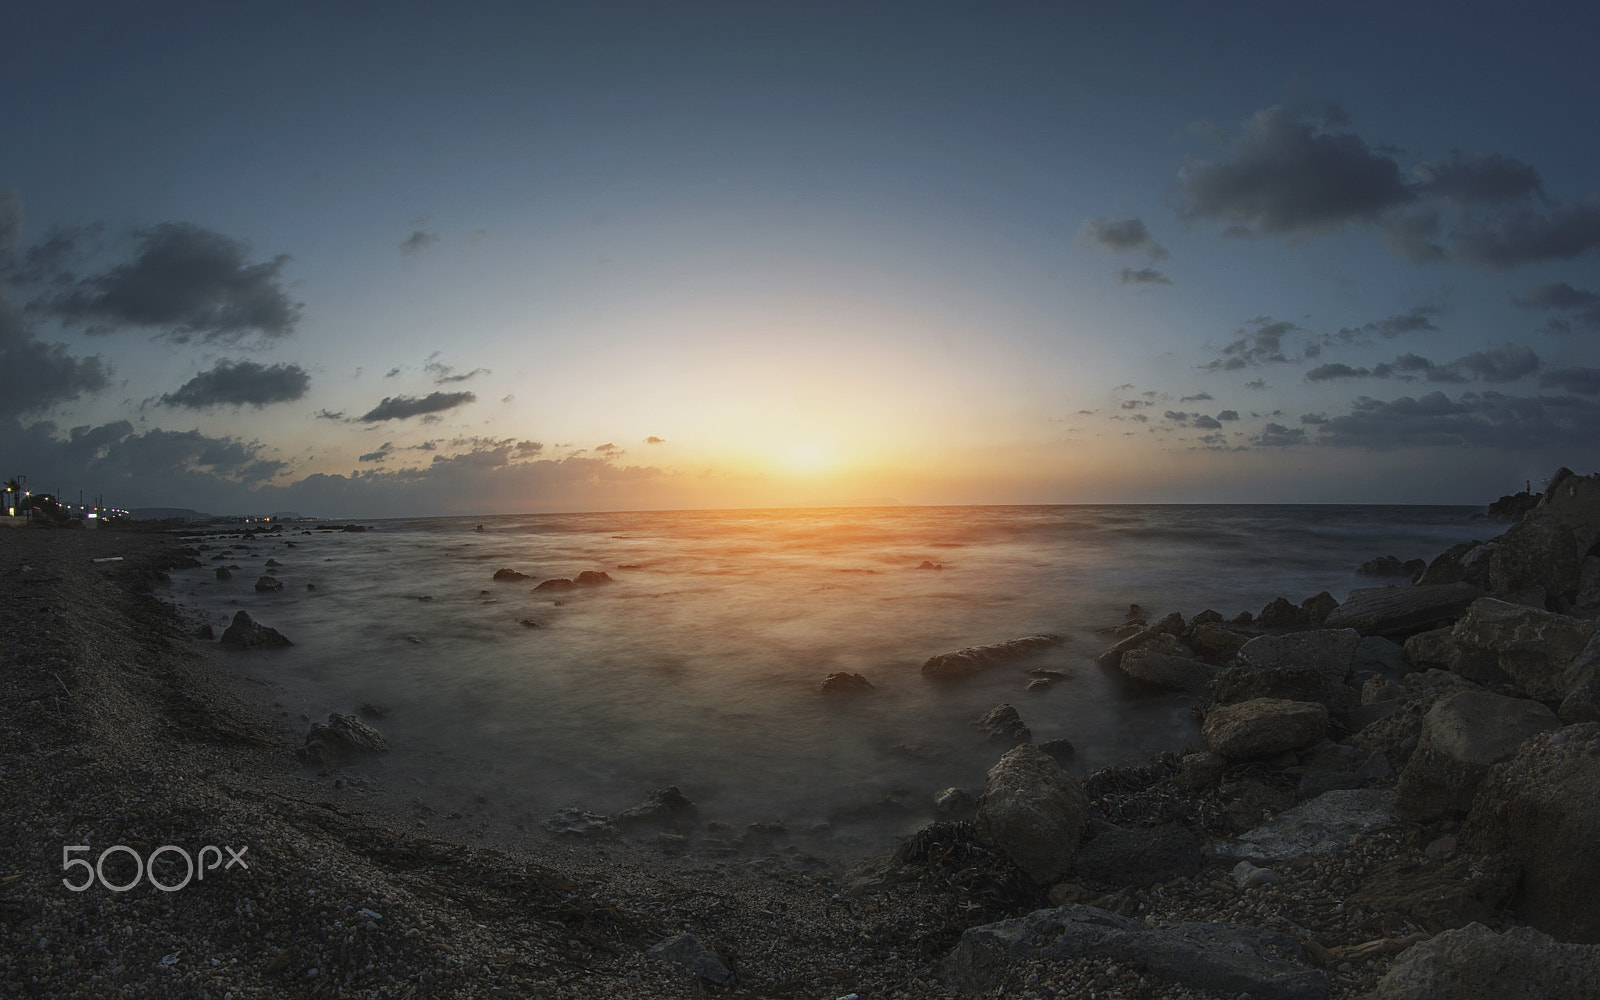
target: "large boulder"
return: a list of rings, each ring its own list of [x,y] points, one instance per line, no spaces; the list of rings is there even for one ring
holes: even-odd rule
[[[275,629],[259,624],[245,610],[240,610],[235,615],[230,625],[224,631],[220,640],[221,644],[243,649],[265,649],[286,647],[294,644]]]
[[[1151,828],[1114,828],[1102,831],[1080,848],[1075,861],[1076,871],[1083,880],[1113,885],[1146,888],[1178,878],[1196,876],[1203,865],[1200,845],[1192,833],[1180,823],[1170,822]]]
[[[1303,945],[1282,933],[1236,924],[1185,923],[1153,927],[1092,907],[1071,904],[967,929],[941,967],[945,979],[960,990],[974,993],[989,990],[1012,963],[1033,961],[1064,962],[1087,958],[1126,964],[1155,979],[1187,987],[1232,995],[1246,993],[1260,1000],[1325,1000],[1331,986],[1327,975],[1312,967]]]
[[[1511,896],[1517,884],[1519,872],[1516,862],[1500,856],[1478,857],[1474,856],[1447,861],[1397,859],[1377,869],[1363,879],[1359,889],[1347,897],[1347,904],[1360,906],[1365,909],[1405,915],[1433,933],[1491,918]]]
[[[1392,826],[1401,821],[1392,804],[1392,795],[1387,789],[1345,789],[1328,791],[1312,800],[1284,811],[1269,821],[1232,840],[1213,842],[1211,849],[1218,857],[1229,861],[1248,860],[1258,864],[1270,864],[1307,856],[1329,856],[1334,854],[1351,838]]]
[[[1405,765],[1396,790],[1396,807],[1405,818],[1416,821],[1432,820],[1453,813],[1464,813],[1470,808],[1476,790],[1491,766],[1511,757],[1522,743],[1536,733],[1561,726],[1556,714],[1539,702],[1502,696],[1486,691],[1462,691],[1437,700],[1426,714],[1418,746]]]
[[[1136,648],[1123,653],[1117,667],[1130,677],[1140,681],[1164,688],[1197,692],[1202,690],[1218,670],[1215,666],[1190,657],[1163,652],[1150,648]]]
[[[332,712],[326,725],[314,723],[298,753],[302,761],[310,766],[335,767],[367,755],[388,752],[388,742],[377,730],[353,715]]]
[[[1491,598],[1475,600],[1467,614],[1455,627],[1450,637],[1459,657],[1492,656],[1499,669],[1530,697],[1560,702],[1578,682],[1581,666],[1574,667],[1579,655],[1600,632],[1600,623]]]
[[[1482,589],[1466,581],[1441,584],[1421,584],[1400,588],[1370,588],[1353,590],[1348,600],[1326,618],[1324,625],[1330,629],[1354,629],[1363,635],[1402,637],[1455,621],[1463,614],[1473,601],[1483,595]]]
[[[619,813],[615,820],[617,826],[624,829],[645,826],[672,828],[685,832],[693,827],[698,817],[698,807],[683,794],[676,785],[651,791],[642,802]]]
[[[1580,586],[1582,560],[1600,538],[1600,475],[1578,476],[1563,468],[1556,473],[1539,504],[1491,544],[1489,579],[1495,592],[1511,600],[1534,603],[1563,602],[1573,597]]]
[[[820,684],[819,689],[824,694],[836,694],[861,693],[874,690],[874,686],[862,674],[842,671],[836,671],[828,674]]]
[[[1006,744],[1029,743],[1031,739],[1031,731],[1022,720],[1017,710],[1008,703],[1001,703],[990,710],[972,724],[985,734],[989,742]]]
[[[1358,704],[1359,692],[1350,686],[1330,681],[1324,674],[1311,667],[1293,667],[1263,668],[1231,667],[1219,671],[1208,684],[1205,690],[1204,703],[1216,705],[1237,703],[1262,698],[1321,703],[1334,713],[1347,712]]]
[[[1214,708],[1205,718],[1201,734],[1209,750],[1231,759],[1265,758],[1317,744],[1326,736],[1329,720],[1328,707],[1319,703],[1266,698],[1257,698],[1248,701]]]
[[[1159,621],[1128,636],[1098,656],[1097,661],[1101,666],[1114,667],[1118,665],[1123,655],[1131,650],[1144,647],[1156,641],[1163,641],[1159,637],[1181,635],[1185,630],[1185,624],[1181,614],[1174,612]]]
[[[986,789],[978,805],[977,830],[1000,847],[1022,871],[1039,883],[1055,882],[1070,871],[1088,819],[1088,801],[1077,781],[1063,771],[1052,757],[1026,743],[1005,753],[987,774]]]
[[[1226,661],[1232,658],[1242,646],[1254,638],[1253,634],[1238,631],[1216,622],[1207,621],[1193,623],[1188,635],[1188,642],[1199,654],[1215,661]]]
[[[1462,842],[1472,851],[1509,854],[1524,866],[1515,906],[1522,919],[1563,940],[1589,943],[1600,942],[1600,866],[1595,849],[1600,843],[1600,723],[1590,722],[1538,734],[1526,741],[1511,759],[1492,768],[1479,789],[1462,832]]]
[[[1051,634],[1039,634],[990,645],[969,647],[931,657],[923,664],[921,671],[924,676],[940,679],[959,679],[977,674],[1007,662],[1031,655],[1062,642],[1062,636]]]
[[[1445,931],[1402,952],[1367,1000],[1596,1000],[1600,997],[1600,946],[1561,943],[1531,928],[1515,926],[1500,934],[1476,922],[1463,928]]]
[[[1353,629],[1318,629],[1279,635],[1265,635],[1252,639],[1241,647],[1237,653],[1239,665],[1257,669],[1281,667],[1308,667],[1316,670],[1336,682],[1342,682],[1348,674],[1355,650],[1361,639],[1360,633]]]

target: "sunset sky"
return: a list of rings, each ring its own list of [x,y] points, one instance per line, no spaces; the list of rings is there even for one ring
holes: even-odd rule
[[[850,503],[1301,502],[1482,503],[1556,469],[1600,470],[1600,59],[1600,7],[1573,4],[1301,5],[1091,4],[981,5],[843,3],[147,4],[7,4],[0,61],[0,476],[123,505],[346,516]]]

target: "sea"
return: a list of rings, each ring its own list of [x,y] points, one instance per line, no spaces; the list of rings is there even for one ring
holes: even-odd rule
[[[1076,505],[1064,506],[940,506],[517,515],[370,520],[365,532],[327,531],[302,521],[254,538],[202,537],[202,568],[174,572],[168,599],[220,631],[241,608],[295,642],[284,650],[218,653],[216,660],[299,732],[333,712],[360,713],[389,739],[391,752],[352,768],[352,777],[412,796],[423,813],[530,830],[564,807],[608,815],[641,802],[649,791],[673,784],[698,806],[702,821],[776,823],[844,844],[902,835],[929,821],[933,796],[948,786],[981,793],[985,773],[1007,747],[990,743],[972,723],[997,704],[1013,704],[1037,742],[1066,738],[1076,748],[1067,769],[1079,775],[1199,744],[1192,696],[1142,688],[1094,661],[1114,640],[1096,631],[1125,622],[1134,603],[1152,620],[1171,612],[1257,612],[1280,595],[1296,603],[1325,590],[1342,602],[1352,589],[1385,584],[1356,574],[1361,563],[1382,555],[1429,559],[1456,542],[1498,535],[1505,525],[1482,519],[1479,506]],[[1060,634],[1063,643],[961,682],[933,681],[920,668],[934,654],[1041,633]],[[818,686],[834,670],[862,674],[871,691],[823,695]],[[536,590],[540,581],[604,572],[611,582],[565,590]],[[260,593],[253,584],[270,572],[284,589]],[[1065,676],[1030,688],[1039,669]],[[528,578],[496,581],[502,567]],[[239,567],[221,582],[217,566]]]

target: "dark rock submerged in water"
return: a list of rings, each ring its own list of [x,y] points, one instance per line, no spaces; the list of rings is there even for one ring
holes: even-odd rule
[[[922,666],[922,675],[942,679],[959,679],[977,674],[1009,661],[1018,659],[1064,642],[1061,636],[1053,634],[1038,634],[991,645],[969,647],[931,657]]]
[[[254,585],[254,589],[261,592],[271,592],[280,591],[284,588],[282,582],[268,574],[259,578]]]
[[[509,568],[502,568],[493,573],[493,579],[497,581],[506,582],[514,582],[530,578],[528,575]]]
[[[258,623],[244,610],[240,610],[235,615],[231,623],[221,636],[221,644],[244,649],[262,649],[289,647],[293,643],[276,630]]]
[[[835,694],[862,693],[874,690],[874,686],[861,674],[837,671],[827,675],[821,683],[819,688],[822,693]]]

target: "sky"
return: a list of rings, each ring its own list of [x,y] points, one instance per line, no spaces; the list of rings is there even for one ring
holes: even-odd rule
[[[0,477],[117,506],[338,517],[814,505],[1147,502],[1482,503],[1555,472],[1600,470],[1600,60],[1600,7],[1572,4],[1325,5],[806,3],[124,4],[0,3]]]

